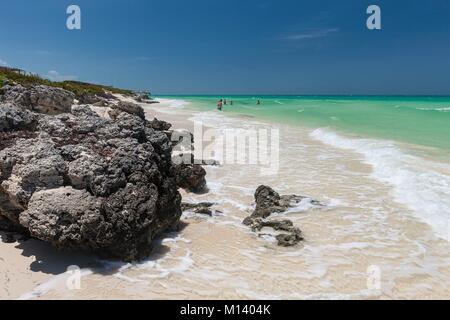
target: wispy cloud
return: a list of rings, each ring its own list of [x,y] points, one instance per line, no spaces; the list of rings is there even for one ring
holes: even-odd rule
[[[335,33],[339,32],[339,28],[328,28],[326,29],[313,29],[305,31],[301,33],[293,34],[286,36],[283,38],[284,40],[295,41],[310,40],[312,39],[323,38]]]
[[[54,70],[52,70],[47,73],[46,78],[47,78],[52,81],[60,81],[71,80],[75,80],[79,77],[71,75],[62,75],[58,72]]]
[[[0,66],[6,67],[7,65],[8,67],[8,63],[5,61],[1,59],[0,60]]]

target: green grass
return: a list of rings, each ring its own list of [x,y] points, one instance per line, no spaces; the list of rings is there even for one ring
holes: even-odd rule
[[[72,81],[54,82],[43,78],[38,75],[30,74],[19,73],[10,68],[0,67],[0,81],[7,79],[13,81],[26,87],[36,85],[44,85],[56,87],[64,89],[72,92],[78,97],[84,94],[102,95],[108,92],[114,93],[118,94],[129,95],[133,94],[133,91],[129,90],[95,84],[87,83],[76,81]]]

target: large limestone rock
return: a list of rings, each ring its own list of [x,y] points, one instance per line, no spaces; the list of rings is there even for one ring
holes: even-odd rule
[[[0,226],[24,230],[33,236],[63,249],[86,250],[107,257],[129,261],[141,259],[149,253],[151,241],[166,230],[176,226],[181,215],[181,198],[177,186],[177,179],[172,169],[172,144],[164,132],[155,131],[147,121],[134,113],[121,112],[114,120],[102,118],[86,106],[74,106],[70,113],[51,115],[36,113],[34,108],[29,109],[0,103],[0,133],[7,144],[0,142],[0,216],[3,222]]]

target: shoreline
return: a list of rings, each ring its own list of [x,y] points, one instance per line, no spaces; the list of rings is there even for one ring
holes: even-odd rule
[[[433,179],[435,183],[439,184],[438,180],[444,178],[450,185],[450,157],[448,162],[431,156],[436,153],[442,154],[443,150],[432,147],[425,146],[399,141],[370,137],[364,137],[346,132],[341,132],[334,128],[313,128],[299,124],[295,126],[289,123],[282,123],[278,120],[272,120],[264,118],[253,117],[249,120],[264,123],[268,123],[272,126],[289,130],[301,129],[309,132],[309,136],[324,144],[324,146],[337,148],[354,152],[361,156],[361,160],[373,168],[372,176],[376,179],[391,186],[397,194],[398,201],[417,213],[418,219],[437,228],[439,236],[450,242],[450,231],[447,226],[449,217],[440,217],[437,222],[430,220],[430,216],[421,212],[427,212],[426,202],[430,199],[422,199],[424,203],[410,203],[409,199],[402,199],[401,193],[415,193],[414,190],[421,190],[427,186],[418,187],[419,181],[414,178],[415,174],[411,173],[411,180],[398,183],[395,177],[397,170],[417,170],[419,175],[422,170],[434,170],[423,172],[428,175],[437,175]],[[193,111],[210,113],[216,111],[212,106],[210,112],[193,107],[193,102],[186,100],[162,99],[161,103],[172,104],[171,108],[175,109],[182,105]],[[397,163],[392,162],[389,174],[382,173],[386,168],[382,157],[397,159],[405,158]],[[242,119],[243,115],[232,113],[219,113],[220,116],[231,117],[238,120]],[[445,199],[445,195],[441,193],[439,189],[433,196],[435,201]],[[407,191],[402,189],[406,183],[412,183],[411,189]],[[450,213],[450,201],[443,213]],[[439,215],[440,211],[435,211],[433,215]],[[417,164],[411,164],[412,158]],[[365,145],[373,146],[366,149]],[[204,123],[208,127],[208,120]]]
[[[106,284],[103,276],[94,274],[83,277],[84,289],[80,291],[66,291],[58,285],[48,287],[42,296],[28,296],[40,299],[111,299],[128,297],[139,299],[177,298],[186,299],[245,298],[288,299],[340,298],[395,299],[401,297],[415,297],[401,291],[408,288],[410,280],[397,282],[398,293],[393,289],[386,290],[381,294],[365,290],[365,274],[367,266],[376,261],[379,254],[386,250],[392,255],[396,250],[407,252],[416,246],[408,240],[399,241],[397,250],[390,244],[380,252],[367,242],[375,233],[364,240],[363,228],[368,234],[373,227],[365,226],[364,219],[378,225],[369,212],[360,212],[354,205],[343,203],[346,185],[353,176],[346,173],[347,177],[333,188],[327,187],[323,178],[330,179],[335,166],[348,166],[349,172],[359,172],[363,175],[354,182],[371,185],[376,191],[377,197],[389,199],[389,189],[369,179],[372,170],[369,165],[362,163],[360,156],[349,156],[347,151],[330,148],[333,154],[321,155],[329,146],[314,142],[307,134],[308,130],[281,126],[282,133],[294,132],[301,135],[302,139],[294,138],[282,142],[283,150],[294,149],[288,153],[294,155],[302,150],[301,155],[314,154],[297,166],[301,173],[293,173],[290,166],[283,164],[283,181],[259,178],[250,180],[246,173],[240,185],[230,172],[236,172],[233,166],[228,167],[208,168],[208,183],[211,193],[202,195],[183,194],[183,199],[190,202],[209,201],[218,202],[223,215],[214,216],[210,219],[196,215],[183,215],[183,222],[190,224],[177,235],[167,235],[157,250],[147,261],[119,271],[108,278],[110,285]],[[308,236],[304,246],[294,249],[274,249],[269,240],[258,239],[241,224],[242,219],[251,209],[253,186],[266,181],[284,193],[301,192],[326,201],[330,208],[324,212],[289,214]],[[145,107],[146,114],[171,122],[175,129],[192,129],[192,120],[203,112],[186,109],[168,108],[163,102],[159,105],[150,105]],[[33,279],[22,277],[24,290],[19,296],[36,289],[36,284],[52,283],[55,275],[41,274],[29,270],[27,263],[33,264],[34,258],[30,257],[25,261],[20,261],[11,273],[18,279],[23,272]],[[400,206],[389,210],[391,216],[383,219],[393,220],[388,225],[396,231],[397,226],[404,232],[398,223],[403,219],[408,219],[407,230],[408,237],[424,239],[430,236],[428,228],[413,219],[397,216],[396,212],[406,210]],[[262,263],[268,271],[264,273],[270,283],[276,279],[287,285],[285,289],[274,286],[272,292],[259,288],[260,276],[253,281],[242,274],[242,270],[253,268]],[[320,178],[321,184],[314,183],[315,177],[305,179],[307,173],[312,171],[312,158],[321,156],[324,170],[331,173]],[[339,278],[348,270],[347,263],[354,265],[349,270],[359,270],[350,278],[354,283]],[[206,279],[216,279],[218,287],[207,290],[202,283]],[[285,260],[286,276],[279,272],[276,262],[271,259]],[[435,248],[448,248],[448,243],[435,239],[431,242]],[[236,125],[236,120],[219,118],[225,127]],[[341,239],[342,243],[331,244],[327,231]],[[362,215],[354,223],[363,225],[345,232],[357,215]],[[207,266],[214,259],[233,268],[225,268],[215,264]],[[227,283],[223,281],[233,274],[240,281]],[[403,263],[417,263],[416,257],[403,258]],[[316,250],[323,250],[328,259],[316,257]],[[289,280],[298,292],[289,294]],[[426,293],[419,290],[415,298],[426,297]],[[340,256],[342,250],[349,250],[350,257]],[[294,280],[297,274],[303,280],[301,285]],[[332,292],[340,292],[339,296],[330,292],[327,288],[332,282]],[[419,281],[435,281],[422,275]],[[316,224],[324,219],[328,222],[322,226]],[[439,287],[436,283],[435,295],[439,296]],[[374,243],[382,243],[388,240],[381,238]],[[291,269],[291,263],[302,271]],[[304,177],[300,184],[296,179],[300,176]],[[341,266],[341,259],[350,260]],[[250,176],[255,170],[248,167]],[[356,260],[350,263],[351,256],[355,256]],[[235,263],[238,256],[242,265]],[[400,270],[391,270],[395,276]],[[8,245],[1,243],[1,250]],[[235,239],[231,245],[227,239]],[[364,255],[362,248],[370,252]],[[216,292],[220,287],[224,294]],[[315,287],[316,293],[308,292]],[[361,237],[359,243],[355,242],[357,237]],[[193,285],[193,281],[199,281],[198,285]],[[12,250],[12,255],[20,254]],[[12,262],[18,257],[10,257]],[[302,143],[296,146],[294,141]],[[188,287],[190,295],[186,297]],[[333,267],[336,262],[339,266]]]
[[[436,144],[436,140],[446,140],[446,135],[441,131],[430,132],[417,130],[421,122],[414,124],[410,118],[404,126],[400,124],[405,121],[400,117],[410,117],[409,112],[415,112],[414,121],[418,120],[418,116],[426,118],[420,121],[428,121],[438,128],[445,124],[437,121],[435,115],[444,117],[450,115],[450,101],[422,100],[415,98],[411,101],[403,100],[392,102],[382,100],[362,99],[326,99],[322,97],[315,99],[297,99],[296,97],[276,96],[269,97],[259,106],[254,105],[257,98],[249,96],[244,96],[239,99],[228,98],[236,103],[232,106],[224,105],[224,113],[252,117],[277,124],[313,129],[322,128],[329,128],[338,133],[354,138],[370,138],[395,142],[408,148],[420,150],[429,154],[438,156],[450,163],[450,145],[441,143]],[[164,100],[173,100],[190,101],[199,106],[194,109],[203,111],[210,110],[215,110],[216,103],[220,96],[179,96],[175,97],[163,96]],[[370,118],[377,114],[379,108],[382,114],[372,122],[367,122],[366,118]],[[363,126],[352,117],[356,114],[360,114],[360,120],[364,122]],[[424,135],[429,138],[416,139]],[[390,127],[394,125],[395,131]],[[367,104],[367,108],[362,107]]]

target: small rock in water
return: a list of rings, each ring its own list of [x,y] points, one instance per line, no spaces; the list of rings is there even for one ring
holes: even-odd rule
[[[254,232],[258,232],[265,228],[271,228],[282,233],[276,236],[278,243],[278,245],[287,247],[296,245],[303,240],[302,234],[301,230],[293,225],[292,221],[288,220],[279,220],[267,219],[274,213],[279,213],[284,212],[296,205],[306,198],[301,196],[293,195],[280,196],[278,193],[268,186],[259,186],[255,193],[256,207],[253,213],[243,221],[243,224],[249,226]],[[313,201],[314,204],[321,205],[318,201]]]

